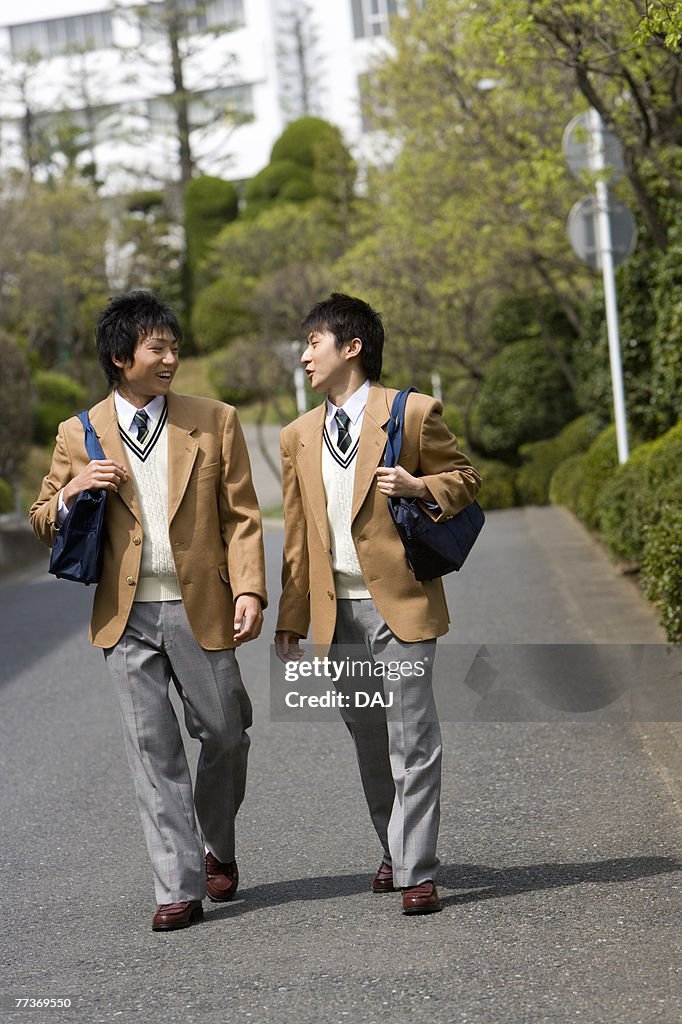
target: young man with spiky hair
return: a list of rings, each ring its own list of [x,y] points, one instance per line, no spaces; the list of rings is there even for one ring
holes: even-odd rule
[[[343,714],[354,741],[368,808],[383,849],[383,859],[371,886],[375,894],[402,890],[402,909],[405,914],[428,914],[441,909],[435,882],[438,863],[436,848],[440,808],[441,736],[430,682],[437,637],[447,632],[449,619],[441,579],[420,583],[414,577],[387,506],[388,496],[417,497],[437,519],[451,517],[473,501],[481,481],[444,423],[440,403],[427,395],[412,393],[407,403],[400,463],[394,469],[383,466],[387,425],[396,391],[380,386],[384,332],[381,316],[361,299],[335,292],[310,310],[302,325],[308,344],[301,358],[313,389],[327,395],[327,402],[288,425],[280,435],[285,525],[282,589],[275,641],[278,656],[284,662],[301,657],[299,642],[312,623],[312,641],[326,652],[332,643],[375,661],[399,663],[402,671],[382,676],[386,709],[353,700],[354,679],[343,679],[347,711]]]
[[[107,489],[103,572],[95,593],[90,632],[91,642],[102,649],[121,707],[126,747],[154,877],[158,907],[151,925],[156,932],[183,928],[201,920],[203,896],[220,902],[233,899],[239,882],[235,853],[235,817],[244,794],[252,708],[235,658],[235,647],[259,635],[266,599],[261,521],[243,435],[234,408],[210,399],[178,395],[170,389],[178,366],[181,329],[173,312],[148,291],[136,291],[111,299],[97,321],[96,348],[112,392],[88,412],[106,458],[90,461],[84,446],[83,426],[76,416],[60,424],[50,470],[29,516],[39,539],[50,546],[79,493],[92,488]],[[201,744],[194,792],[178,723],[168,693],[172,681],[182,701],[187,729]]]

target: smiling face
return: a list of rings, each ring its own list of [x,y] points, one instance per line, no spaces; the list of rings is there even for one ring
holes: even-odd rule
[[[178,343],[169,329],[156,328],[148,335],[139,338],[132,364],[127,364],[114,357],[113,361],[120,371],[120,379],[117,389],[121,396],[138,408],[143,408],[154,396],[167,395],[179,364]]]

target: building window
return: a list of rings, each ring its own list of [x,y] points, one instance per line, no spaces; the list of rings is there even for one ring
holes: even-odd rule
[[[241,84],[194,93],[189,97],[188,110],[191,130],[209,127],[224,117],[232,117],[240,121],[250,118],[253,114],[253,105],[252,86]],[[157,96],[147,101],[148,116],[152,130],[162,134],[176,131],[176,118],[171,96]]]
[[[360,38],[382,36],[387,36],[389,32],[389,18],[398,14],[398,0],[352,0],[352,5],[355,37]]]
[[[111,16],[108,11],[64,18],[13,25],[9,27],[11,49],[14,56],[19,57],[35,51],[42,57],[51,57],[71,51],[87,51],[105,48],[112,45],[112,35]]]
[[[233,28],[244,25],[243,0],[209,0],[209,2],[198,2],[198,0],[181,0],[181,10],[185,13],[187,33],[196,33],[214,28],[223,27]],[[164,24],[166,16],[163,3],[158,0],[151,0],[145,5],[146,10],[140,13],[140,21],[143,43],[153,43],[165,37]]]

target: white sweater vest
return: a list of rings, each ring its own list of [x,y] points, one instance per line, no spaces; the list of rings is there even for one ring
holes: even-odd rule
[[[366,586],[351,534],[351,515],[357,445],[353,445],[351,449],[352,455],[347,465],[343,465],[341,460],[330,453],[329,447],[334,444],[327,437],[323,438],[322,453],[322,475],[326,494],[327,516],[330,533],[336,596],[341,599],[363,599],[371,596]]]
[[[140,574],[135,594],[135,601],[159,601],[180,600],[181,596],[169,536],[168,509],[168,440],[165,422],[162,430],[150,439],[151,449],[140,449],[144,454],[144,460],[137,454],[136,445],[126,444],[128,460],[141,506],[143,533],[143,541]]]

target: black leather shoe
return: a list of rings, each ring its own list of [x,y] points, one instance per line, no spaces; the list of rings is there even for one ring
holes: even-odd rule
[[[442,909],[436,888],[432,881],[428,881],[415,886],[402,889],[402,899],[403,913],[408,915],[425,914],[438,912]]]
[[[239,874],[236,861],[225,863],[220,862],[210,853],[206,853],[205,861],[206,873],[206,888],[209,899],[215,902],[226,902],[231,900],[236,893],[239,880]]]
[[[172,903],[158,906],[152,922],[152,930],[157,931],[175,930],[188,927],[203,920],[203,911],[201,899],[191,901]]]
[[[393,882],[392,866],[382,861],[382,862],[371,885],[372,891],[376,893],[396,892]]]

